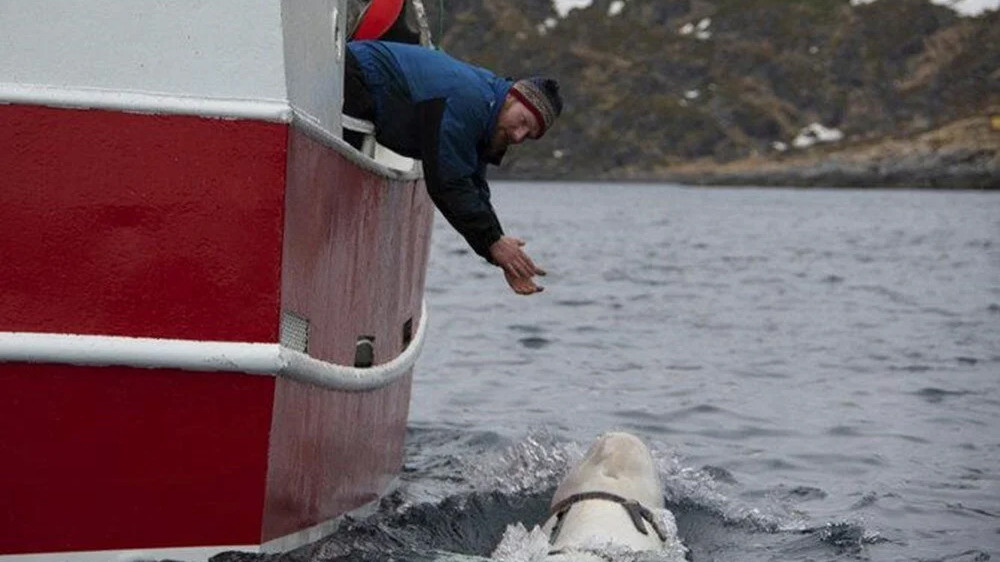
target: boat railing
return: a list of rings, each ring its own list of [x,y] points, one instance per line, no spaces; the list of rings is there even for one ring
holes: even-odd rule
[[[377,143],[374,132],[374,124],[368,121],[349,116],[345,114],[341,116],[343,129],[360,133],[364,135],[362,145],[358,151],[379,166],[380,170],[390,169],[403,173],[408,178],[420,177],[420,166],[418,161],[401,155]]]
[[[342,117],[342,125],[344,129],[364,134],[363,144],[360,150],[365,155],[371,158],[375,159],[375,149],[374,124],[366,120],[359,119],[345,114]]]
[[[0,363],[42,363],[84,366],[117,366],[139,368],[240,373],[284,377],[330,389],[346,391],[369,391],[384,387],[411,371],[424,346],[427,321],[426,303],[422,303],[417,328],[406,348],[390,361],[368,367],[341,365],[318,359],[282,343],[267,343],[184,340],[162,338],[20,332],[0,332]]]

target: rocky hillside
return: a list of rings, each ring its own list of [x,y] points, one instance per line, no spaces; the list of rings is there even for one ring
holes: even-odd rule
[[[543,140],[512,150],[496,177],[551,179],[623,178],[726,182],[725,169],[760,169],[769,183],[812,184],[837,180],[837,163],[852,163],[851,182],[863,185],[947,185],[951,174],[965,175],[944,156],[929,167],[937,174],[935,182],[916,182],[929,171],[926,158],[911,158],[916,167],[857,164],[861,154],[888,154],[873,147],[883,142],[892,144],[891,154],[908,154],[907,142],[927,148],[927,134],[972,145],[972,152],[961,152],[961,170],[973,170],[970,177],[955,178],[956,187],[1000,187],[1000,154],[995,149],[1000,132],[989,132],[989,114],[1000,113],[1000,12],[989,12],[977,18],[962,18],[950,9],[921,0],[885,0],[855,6],[848,0],[594,0],[589,6],[558,15],[551,2],[536,0],[452,0],[426,3],[439,47],[453,55],[513,77],[542,72],[560,78],[567,103],[563,117]],[[979,151],[961,134],[967,131],[989,145]],[[984,127],[954,125],[970,118]],[[817,166],[824,167],[828,175],[805,173]],[[853,156],[832,158],[842,149]],[[928,153],[948,150],[947,142]]]

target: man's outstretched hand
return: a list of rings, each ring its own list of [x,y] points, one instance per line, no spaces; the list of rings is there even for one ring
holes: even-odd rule
[[[517,293],[523,295],[528,295],[540,292],[544,289],[532,280],[535,275],[545,276],[545,271],[535,265],[531,259],[521,248],[526,244],[523,240],[507,236],[503,236],[490,246],[490,254],[496,264],[503,269],[505,278],[511,288]]]

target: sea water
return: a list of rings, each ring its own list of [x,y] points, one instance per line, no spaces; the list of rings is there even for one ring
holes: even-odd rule
[[[664,480],[664,493],[694,561],[832,561],[837,560],[974,562],[1000,557],[1000,192],[720,188],[608,183],[493,183],[493,202],[508,234],[525,239],[527,253],[548,272],[543,293],[524,298],[509,291],[499,271],[476,256],[439,216],[436,221],[427,290],[430,332],[414,378],[406,464],[400,486],[371,518],[346,521],[335,534],[282,560],[435,560],[488,558],[508,525],[540,523],[559,477],[599,433],[611,429],[629,430],[650,443]]]

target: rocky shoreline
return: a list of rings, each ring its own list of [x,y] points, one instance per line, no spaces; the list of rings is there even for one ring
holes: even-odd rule
[[[988,116],[958,120],[946,126],[908,139],[893,139],[839,148],[830,146],[816,147],[802,154],[783,154],[773,158],[755,157],[720,164],[707,159],[662,169],[648,177],[629,178],[672,182],[696,185],[738,185],[804,187],[886,187],[952,189],[1000,189],[1000,130],[994,129]]]

